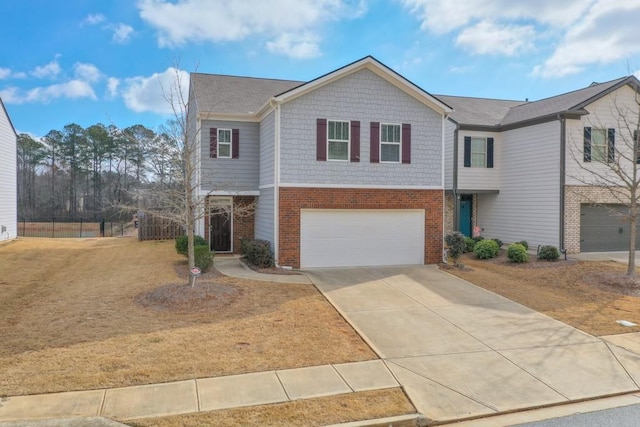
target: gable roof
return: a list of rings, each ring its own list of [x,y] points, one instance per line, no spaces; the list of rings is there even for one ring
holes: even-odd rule
[[[0,106],[6,117],[12,130],[16,137],[18,136],[14,126],[3,102],[1,98],[0,99]]]
[[[454,111],[450,115],[451,119],[458,123],[462,124],[480,126],[498,126],[508,112],[510,108],[523,104],[526,101],[520,101],[480,98],[443,95],[436,95],[437,97],[453,107]]]
[[[284,80],[197,73],[191,73],[190,94],[195,94],[198,111],[225,114],[256,114],[267,101],[275,95],[299,86],[305,82]]]

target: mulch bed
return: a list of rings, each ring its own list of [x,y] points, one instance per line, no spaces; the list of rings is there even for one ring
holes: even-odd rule
[[[299,275],[302,273],[288,269],[277,267],[259,267],[254,265],[248,262],[244,257],[240,259],[243,264],[255,271],[261,273],[266,274],[289,275]]]
[[[575,264],[577,261],[572,259],[564,260],[563,254],[558,260],[553,261],[537,259],[536,254],[529,254],[529,262],[519,263],[513,262],[508,258],[506,249],[501,249],[497,257],[480,261],[473,253],[467,253],[463,255],[460,260],[464,265],[466,260],[473,259],[485,263],[504,265],[516,268],[530,269],[549,268],[557,268]]]
[[[138,295],[136,296],[135,300],[137,304],[143,307],[157,311],[167,311],[179,313],[194,312],[209,312],[232,303],[242,294],[242,290],[232,285],[213,282],[196,281],[196,285],[192,287],[187,284],[176,284],[166,285]]]

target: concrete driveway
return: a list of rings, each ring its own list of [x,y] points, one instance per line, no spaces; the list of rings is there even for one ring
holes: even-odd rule
[[[374,349],[403,386],[419,412],[431,419],[439,421],[453,420],[638,390],[640,381],[640,354],[640,336],[628,334],[633,345],[621,345],[619,336],[617,344],[595,337],[441,271],[436,266],[405,266],[401,267],[387,267],[315,270],[306,272],[311,280]]]

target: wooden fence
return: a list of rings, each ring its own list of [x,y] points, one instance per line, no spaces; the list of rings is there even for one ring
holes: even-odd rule
[[[185,234],[184,228],[179,224],[170,220],[153,216],[149,214],[139,214],[138,219],[138,238],[140,241],[149,240],[170,240]]]

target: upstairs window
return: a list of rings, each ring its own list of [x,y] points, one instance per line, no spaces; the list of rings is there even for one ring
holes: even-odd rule
[[[385,162],[400,163],[401,139],[401,126],[393,124],[380,124],[380,161]]]
[[[615,161],[615,129],[611,128],[607,129],[601,128],[584,127],[584,162],[593,162],[609,163]]]
[[[327,140],[328,148],[328,160],[341,161],[349,161],[350,131],[350,123],[347,121],[328,121],[328,136]]]
[[[471,137],[471,167],[486,167],[486,138],[475,138]]]
[[[217,139],[218,147],[218,158],[232,158],[232,151],[231,147],[232,143],[232,133],[231,129],[218,129],[218,141]]]

